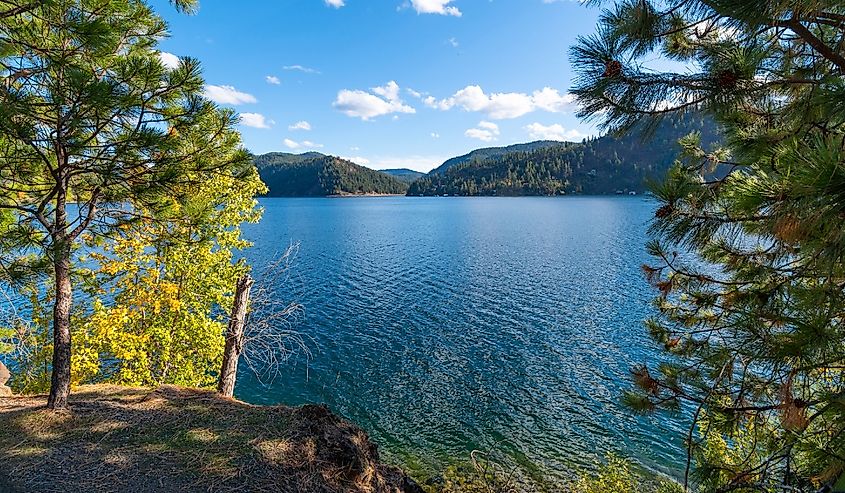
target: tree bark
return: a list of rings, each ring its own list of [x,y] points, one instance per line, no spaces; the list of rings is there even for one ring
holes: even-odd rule
[[[218,393],[226,397],[233,397],[239,359],[243,346],[244,331],[251,287],[255,281],[249,275],[245,275],[238,280],[236,287],[235,297],[230,320],[227,330],[223,361],[218,383]]]
[[[53,312],[53,352],[51,386],[48,401],[48,409],[66,409],[70,391],[71,369],[71,341],[70,320],[72,300],[72,288],[70,276],[70,245],[66,239],[62,239],[56,246],[54,252],[55,300]]]

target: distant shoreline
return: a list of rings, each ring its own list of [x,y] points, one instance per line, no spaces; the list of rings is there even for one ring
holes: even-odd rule
[[[344,198],[367,197],[401,197],[408,196],[405,194],[398,194],[376,193],[344,193],[340,194],[336,194],[326,195],[322,197],[329,198]]]
[[[258,197],[263,199],[270,198],[337,198],[341,199],[348,198],[367,198],[390,197],[429,198],[535,198],[555,198],[578,197],[602,197],[635,198],[653,198],[653,195],[647,192],[643,192],[635,195],[623,194],[576,194],[554,195],[450,195],[446,196],[426,195],[386,194],[371,193],[361,194],[343,194],[321,195],[265,195]]]

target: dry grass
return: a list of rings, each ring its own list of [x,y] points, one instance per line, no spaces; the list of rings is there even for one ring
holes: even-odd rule
[[[71,396],[71,411],[54,413],[45,408],[45,396],[0,398],[0,491],[36,493],[103,492],[352,492],[417,492],[416,486],[399,470],[379,463],[377,448],[360,429],[334,416],[325,407],[307,406],[301,408],[253,406],[205,391],[167,386],[154,391],[112,386],[85,386]]]

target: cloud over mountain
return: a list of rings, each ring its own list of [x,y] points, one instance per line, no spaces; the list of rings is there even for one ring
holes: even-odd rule
[[[337,97],[332,106],[348,116],[360,118],[366,121],[379,116],[401,113],[411,114],[417,112],[414,108],[404,103],[399,95],[400,89],[396,81],[390,81],[386,85],[372,88],[369,92],[361,90],[352,90],[344,89],[338,92]]]
[[[561,94],[558,90],[548,87],[535,91],[530,94],[516,92],[487,94],[479,85],[470,85],[458,91],[450,97],[443,99],[438,99],[432,96],[424,97],[423,102],[429,107],[445,111],[456,107],[466,111],[483,113],[489,118],[498,120],[516,118],[532,112],[540,110],[556,113],[568,112],[574,108],[574,96],[567,94]]]

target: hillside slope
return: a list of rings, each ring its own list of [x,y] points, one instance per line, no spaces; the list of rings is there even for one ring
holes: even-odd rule
[[[392,176],[398,179],[403,182],[410,183],[426,175],[424,173],[405,168],[399,168],[397,169],[388,169],[380,170],[381,172]]]
[[[340,493],[422,493],[421,489],[399,469],[381,464],[377,448],[361,429],[333,415],[325,407],[309,405],[297,409],[283,406],[255,406],[199,390],[167,386],[154,391],[116,386],[84,386],[70,396],[71,412],[54,413],[45,409],[46,396],[0,398],[0,448],[3,458],[0,470],[0,489],[5,493],[37,493],[61,491],[79,493],[126,492],[130,493],[264,491]]]
[[[404,194],[408,187],[407,183],[387,174],[364,167],[343,159],[318,153],[295,154],[283,153],[271,153],[253,157],[262,180],[269,188],[267,196],[274,197],[311,197],[345,195],[388,194]]]
[[[514,153],[534,151],[550,147],[558,147],[562,143],[558,141],[552,141],[544,140],[501,147],[495,147],[476,149],[464,155],[451,158],[429,173],[431,175],[435,175],[444,174],[448,169],[465,163],[495,158]]]
[[[680,150],[677,140],[693,131],[701,131],[703,143],[709,144],[717,140],[718,132],[714,124],[697,115],[682,115],[664,120],[650,137],[635,131],[618,138],[610,135],[577,143],[557,142],[534,146],[502,148],[491,154],[489,149],[475,155],[471,153],[454,161],[442,172],[435,171],[411,184],[408,195],[552,195],[576,193],[591,194],[611,194],[617,192],[645,192],[648,180],[661,178],[677,157]]]

